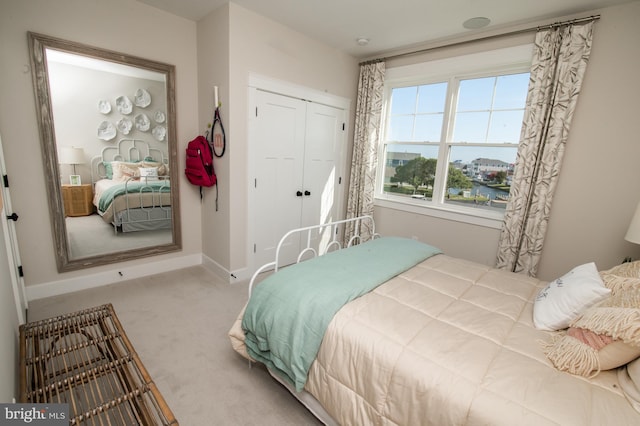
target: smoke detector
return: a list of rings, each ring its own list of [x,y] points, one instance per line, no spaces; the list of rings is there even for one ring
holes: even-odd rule
[[[489,18],[483,17],[475,17],[467,20],[463,23],[463,27],[467,29],[478,29],[483,28],[489,25],[491,21],[490,20]]]

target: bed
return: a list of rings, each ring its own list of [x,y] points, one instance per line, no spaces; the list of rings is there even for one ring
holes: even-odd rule
[[[167,229],[171,229],[171,189],[168,164],[165,154],[159,149],[151,148],[147,142],[135,139],[121,139],[116,145],[103,148],[101,155],[94,157],[91,163],[93,189],[94,193],[93,202],[98,213],[105,222],[113,226],[115,233]]]
[[[302,240],[312,241],[308,234],[328,229],[334,237],[322,247],[304,247],[303,253],[320,255],[282,269],[277,260],[259,269],[250,281],[248,302],[229,332],[233,349],[251,361],[264,363],[272,376],[284,385],[325,424],[364,425],[537,425],[556,424],[567,425],[640,424],[640,318],[640,296],[623,314],[632,330],[625,335],[613,333],[614,341],[636,350],[617,369],[605,364],[603,349],[578,354],[579,368],[595,352],[597,369],[576,370],[559,354],[570,336],[567,330],[548,331],[537,328],[546,303],[568,288],[578,288],[571,283],[579,274],[572,272],[550,283],[448,256],[435,248],[411,240],[383,237],[341,249],[337,237],[349,220],[290,232],[283,240],[299,233]],[[592,310],[612,316],[613,307],[605,305],[629,289],[640,295],[640,267],[628,278],[621,271],[597,272],[602,286],[612,285],[599,293],[568,324],[584,320]],[[372,270],[384,269],[382,283],[359,284]],[[392,264],[404,262],[401,273],[380,265],[389,257]],[[337,309],[332,299],[326,313],[323,304],[336,292],[340,295]],[[355,284],[357,289],[344,292],[336,288]],[[371,217],[351,219],[372,222]],[[275,271],[263,278],[269,268]]]

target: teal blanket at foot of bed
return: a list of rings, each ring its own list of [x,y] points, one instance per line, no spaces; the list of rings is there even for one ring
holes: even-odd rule
[[[107,210],[117,196],[128,194],[153,193],[158,194],[162,192],[170,192],[171,189],[169,180],[161,179],[163,180],[132,181],[112,186],[104,190],[98,202],[98,210],[104,212]]]
[[[327,327],[336,312],[348,302],[372,290],[382,283],[407,270],[431,256],[441,252],[436,248],[410,239],[385,237],[309,260],[282,269],[265,279],[254,289],[243,316],[242,327],[245,332],[245,341],[248,353],[252,358],[263,363],[301,391],[306,383],[308,371],[317,353]]]

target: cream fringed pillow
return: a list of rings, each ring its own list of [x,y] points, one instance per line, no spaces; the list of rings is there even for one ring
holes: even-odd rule
[[[142,168],[156,168],[157,170],[157,176],[164,176],[169,174],[169,169],[168,165],[162,163],[149,160],[144,160],[136,165]]]
[[[614,293],[619,290],[631,287],[640,287],[640,261],[633,262],[629,262],[618,265],[608,270],[599,272],[606,287],[612,290]]]
[[[612,369],[624,365],[640,356],[640,286],[631,286],[619,290],[602,303],[588,309],[579,317],[571,323],[571,328],[565,333],[556,335],[545,348],[545,354],[557,369],[586,377],[594,377],[602,370]]]
[[[136,177],[140,175],[139,170],[139,164],[130,162],[118,161],[114,161],[111,163],[112,171],[112,179],[115,181],[125,181],[132,177]]]

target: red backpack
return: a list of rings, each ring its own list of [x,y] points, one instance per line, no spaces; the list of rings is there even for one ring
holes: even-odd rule
[[[213,157],[211,148],[208,142],[204,136],[199,136],[189,142],[186,151],[186,166],[185,173],[190,183],[203,187],[210,187],[215,185],[217,180],[213,165]]]
[[[204,136],[199,136],[189,142],[186,151],[186,163],[185,174],[190,183],[194,185],[200,186],[200,194],[202,199],[202,187],[210,187],[216,185],[217,179],[214,169],[213,162],[212,148],[207,140]]]

